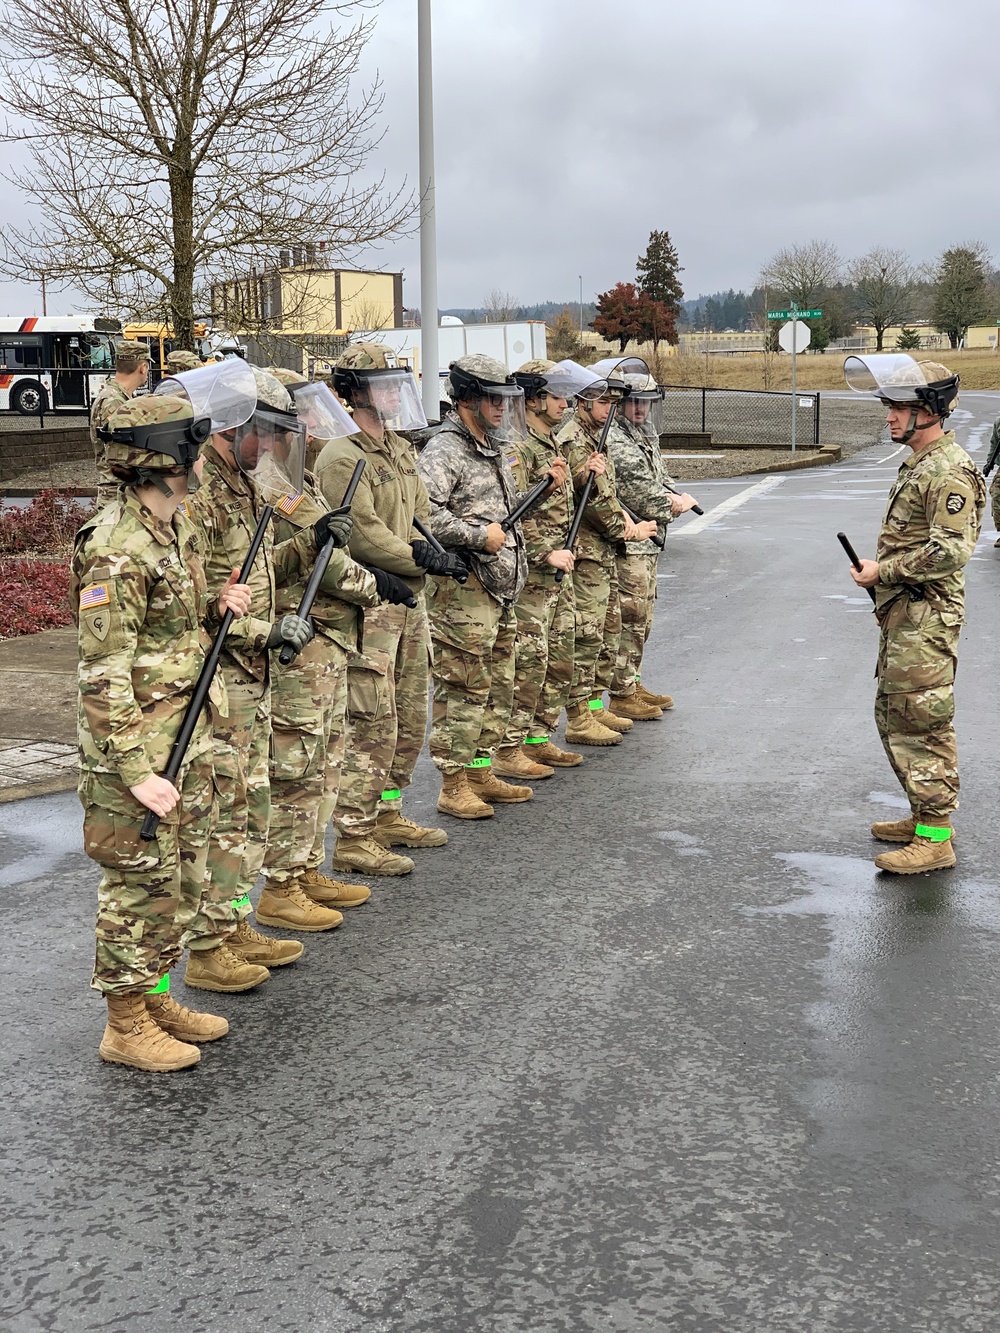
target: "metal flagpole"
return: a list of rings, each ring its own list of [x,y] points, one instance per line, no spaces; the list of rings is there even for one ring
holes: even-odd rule
[[[438,350],[438,299],[435,200],[431,19],[431,0],[417,0],[418,34],[418,116],[419,138],[420,236],[421,347],[422,400],[428,421],[437,421],[440,415],[439,355]]]

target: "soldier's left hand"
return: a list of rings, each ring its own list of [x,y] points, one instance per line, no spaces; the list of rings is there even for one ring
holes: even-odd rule
[[[249,613],[252,599],[251,587],[238,583],[240,571],[235,567],[220,592],[218,600],[220,617],[228,610],[232,610],[237,619]]]
[[[692,496],[686,493],[671,495],[671,511],[675,517],[687,512],[695,506],[697,502]]]
[[[853,580],[859,587],[866,588],[874,587],[879,581],[879,566],[878,562],[866,559],[861,561],[861,570],[855,570],[852,565],[849,571]]]
[[[597,476],[605,475],[607,470],[606,460],[604,455],[595,451],[588,458],[580,472],[587,471],[594,473]]]
[[[353,520],[350,514],[342,514],[334,511],[325,515],[317,521],[313,528],[317,549],[321,548],[329,538],[333,540],[335,548],[341,549],[348,545],[353,531]]]
[[[566,479],[568,466],[567,460],[560,456],[555,458],[545,474],[552,479],[553,487],[559,487],[563,485]]]

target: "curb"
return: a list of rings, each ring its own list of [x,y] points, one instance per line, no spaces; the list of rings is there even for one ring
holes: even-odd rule
[[[78,782],[78,774],[74,772],[17,784],[0,788],[0,804],[8,803],[22,799],[52,794],[76,789]]]

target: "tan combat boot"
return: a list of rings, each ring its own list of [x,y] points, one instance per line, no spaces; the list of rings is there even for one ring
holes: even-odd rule
[[[226,943],[212,948],[190,951],[184,978],[185,984],[190,987],[226,993],[240,993],[254,988],[269,979],[270,973],[266,967],[245,960]]]
[[[147,1011],[146,995],[107,996],[108,1016],[106,1026],[99,1049],[100,1058],[108,1062],[119,1063],[151,1072],[172,1072],[198,1064],[201,1056],[197,1046],[179,1041],[157,1025]]]
[[[492,770],[497,776],[539,780],[552,777],[555,769],[537,761],[519,745],[498,749],[492,764]]]
[[[525,749],[527,753],[538,761],[554,768],[566,768],[580,766],[583,762],[583,756],[560,748],[547,738],[540,742],[533,739],[525,742]]]
[[[369,900],[372,891],[367,886],[348,884],[328,877],[315,868],[304,870],[297,880],[301,889],[313,902],[340,910],[358,906]]]
[[[611,696],[608,712],[619,719],[644,720],[654,720],[662,718],[663,711],[660,707],[643,701],[636,692],[631,695],[619,696]]]
[[[598,694],[590,698],[589,705],[592,715],[600,724],[621,734],[631,731],[635,723],[629,718],[620,717],[603,708],[603,694]]]
[[[229,1022],[223,1017],[189,1009],[176,1002],[168,992],[154,994],[148,992],[145,998],[147,1012],[159,1028],[178,1041],[192,1043],[202,1043],[217,1040],[229,1032]]]
[[[871,826],[871,836],[882,841],[906,843],[911,842],[915,835],[916,825],[916,818],[912,814],[903,820],[875,822]]]
[[[596,713],[590,709],[588,703],[584,702],[567,708],[567,722],[565,734],[566,741],[572,744],[603,746],[618,745],[621,741],[621,736],[614,730],[601,724],[597,719]]]
[[[468,781],[468,772],[464,768],[454,773],[442,772],[442,788],[437,803],[437,811],[457,818],[472,820],[493,817],[494,813],[493,807],[473,791]]]
[[[408,818],[398,808],[379,811],[374,836],[376,841],[385,848],[398,845],[414,848],[433,848],[445,845],[449,839],[444,829],[420,826]]]
[[[402,876],[410,873],[414,868],[413,859],[392,852],[378,842],[374,836],[367,834],[360,837],[338,837],[332,861],[333,868],[368,875]]]
[[[483,801],[489,803],[521,803],[533,799],[534,793],[530,787],[506,783],[496,776],[490,763],[467,769],[467,778],[469,789]]]
[[[338,927],[343,921],[343,915],[338,911],[315,902],[300,888],[297,878],[280,884],[266,881],[258,901],[256,916],[258,921],[272,926],[303,931],[309,933],[326,931]]]
[[[956,857],[952,843],[950,826],[930,826],[918,822],[913,840],[897,850],[881,854],[875,858],[875,865],[881,870],[903,875],[920,873],[953,867],[956,863]]]
[[[280,939],[263,935],[252,927],[248,919],[244,918],[239,921],[234,932],[226,942],[231,951],[245,962],[259,965],[268,968],[283,966],[294,962],[302,956],[305,948],[301,941]]]
[[[655,705],[663,710],[668,710],[674,706],[674,701],[672,697],[666,694],[657,694],[650,691],[638,681],[635,693],[643,702]]]

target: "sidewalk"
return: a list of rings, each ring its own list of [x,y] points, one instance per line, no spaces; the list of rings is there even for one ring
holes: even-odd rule
[[[77,784],[76,708],[77,630],[72,626],[0,641],[0,803],[70,789]]]

